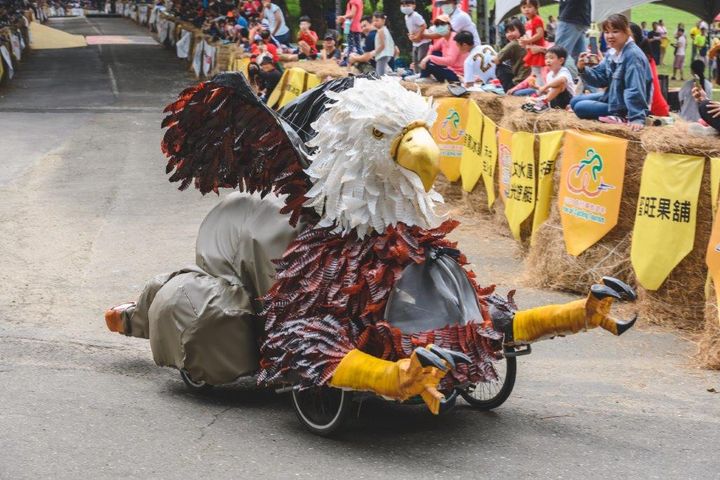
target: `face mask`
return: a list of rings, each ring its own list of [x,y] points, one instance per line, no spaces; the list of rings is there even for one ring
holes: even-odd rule
[[[412,13],[413,12],[413,8],[408,6],[409,7],[400,7],[401,12],[406,15],[408,15]]]
[[[441,6],[441,8],[444,14],[449,15],[451,15],[454,11],[456,6],[452,5],[445,4]]]
[[[446,25],[435,26],[435,33],[440,34],[438,35],[444,36],[448,34],[449,32],[449,27],[450,26]]]

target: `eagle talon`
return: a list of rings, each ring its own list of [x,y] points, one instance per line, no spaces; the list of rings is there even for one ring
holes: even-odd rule
[[[633,288],[624,282],[620,280],[613,277],[605,276],[601,279],[604,285],[610,288],[619,294],[621,299],[627,301],[633,301],[637,300],[637,295]]]

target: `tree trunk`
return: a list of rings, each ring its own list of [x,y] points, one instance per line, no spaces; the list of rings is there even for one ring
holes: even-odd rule
[[[412,46],[407,36],[407,29],[405,25],[404,15],[400,12],[400,0],[383,0],[384,12],[387,17],[386,25],[390,31],[392,36],[402,55],[406,57]]]

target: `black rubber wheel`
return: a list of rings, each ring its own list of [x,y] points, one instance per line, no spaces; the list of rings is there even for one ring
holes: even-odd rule
[[[483,411],[487,411],[498,407],[505,402],[512,392],[515,382],[517,370],[517,363],[515,357],[511,357],[503,356],[503,359],[496,364],[496,370],[498,374],[498,379],[494,381],[481,383],[474,385],[470,385],[466,389],[460,390],[460,396],[475,409]],[[514,352],[514,348],[507,348],[505,352]]]
[[[205,392],[211,389],[213,386],[203,381],[196,381],[192,379],[187,371],[183,369],[180,370],[180,375],[183,381],[187,387],[191,390],[195,392]]]
[[[349,416],[352,406],[352,392],[329,387],[315,387],[302,390],[292,389],[292,401],[297,417],[309,431],[321,436],[329,436],[341,429]]]

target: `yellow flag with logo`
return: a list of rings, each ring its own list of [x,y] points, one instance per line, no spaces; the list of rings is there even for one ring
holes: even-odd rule
[[[509,191],[512,165],[512,144],[513,132],[507,129],[500,127],[498,130],[498,157],[499,179],[499,195],[502,201],[506,204],[507,196]]]
[[[649,153],[644,163],[632,240],[631,253],[631,260],[639,283],[648,290],[657,290],[680,261],[692,250],[694,242],[698,199],[705,158],[685,155]]]
[[[564,141],[558,197],[558,205],[567,253],[575,256],[579,255],[606,235],[617,223],[622,194],[626,158],[627,140],[617,138],[606,135],[572,131],[566,131]]]
[[[510,179],[508,187],[505,209],[505,214],[514,238],[519,241],[521,240],[520,233],[521,225],[530,215],[535,207],[536,193],[536,169],[534,150],[535,137],[533,133],[523,132],[517,132],[512,135],[511,148],[511,158]]]
[[[317,86],[321,83],[321,79],[317,75],[311,74],[298,67],[293,67],[284,71],[280,80],[267,101],[268,106],[274,109],[280,109],[306,91]]]
[[[460,168],[467,118],[468,100],[463,98],[450,97],[437,99],[437,118],[433,126],[432,134],[440,150],[440,171],[451,181],[456,181],[460,176]]]
[[[472,191],[482,175],[483,170],[482,155],[482,142],[483,114],[475,101],[468,101],[467,119],[461,160],[460,165],[460,171],[463,189],[468,192]]]
[[[495,170],[497,161],[497,128],[495,124],[489,117],[485,116],[483,122],[482,149],[482,177],[486,192],[488,201],[488,208],[491,209],[496,199],[494,181]]]
[[[714,218],[711,236],[707,247],[706,256],[706,261],[708,268],[709,277],[711,277],[715,287],[716,298],[720,306],[720,220],[716,212]],[[709,297],[709,291],[706,291],[706,297]],[[706,290],[709,289],[709,285],[706,285]]]
[[[536,232],[549,216],[553,191],[553,182],[557,157],[559,153],[562,142],[564,131],[553,131],[539,134],[538,135],[540,145],[539,152],[537,176],[537,199],[534,214],[532,230],[531,245],[534,241]]]

